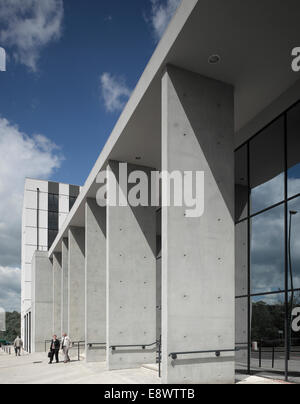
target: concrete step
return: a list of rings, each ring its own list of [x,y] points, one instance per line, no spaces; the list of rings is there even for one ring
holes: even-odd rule
[[[146,369],[156,373],[158,374],[159,368],[158,364],[144,364],[143,366],[142,364],[142,369]]]

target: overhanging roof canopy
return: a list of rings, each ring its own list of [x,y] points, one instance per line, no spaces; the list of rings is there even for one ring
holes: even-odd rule
[[[300,75],[292,71],[291,66],[292,59],[291,54],[293,48],[300,45],[300,0],[181,0],[183,1],[144,72],[138,84],[89,176],[83,189],[51,249],[49,254],[61,250],[61,239],[67,236],[68,226],[84,226],[84,203],[87,197],[95,197],[97,189],[95,179],[99,171],[104,168],[109,159],[137,163],[136,157],[141,157],[140,164],[160,169],[161,163],[161,77],[166,65],[171,64],[235,86],[235,126],[238,131],[300,79]],[[208,63],[208,59],[213,53],[221,56],[220,63],[213,65]]]

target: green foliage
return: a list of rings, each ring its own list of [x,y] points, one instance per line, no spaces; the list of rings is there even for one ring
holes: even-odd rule
[[[17,338],[15,337],[20,336],[21,332],[21,317],[20,313],[16,312],[11,312],[13,313],[6,313],[6,332],[0,332],[0,340],[4,340],[8,342],[12,342]]]
[[[285,308],[284,304],[267,304],[264,302],[253,303],[252,310],[252,339],[255,341],[265,340],[268,341],[275,341],[280,339],[280,332],[284,331],[285,312]]]

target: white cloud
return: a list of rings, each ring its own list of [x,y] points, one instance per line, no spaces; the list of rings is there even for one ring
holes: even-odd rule
[[[251,243],[252,249],[251,259],[252,263],[252,286],[255,293],[274,292],[284,288],[284,206],[281,205],[252,219],[252,239]],[[270,181],[259,186],[252,190],[252,200],[255,211],[262,210],[283,200],[284,196],[284,176],[281,174]],[[298,198],[289,203],[288,210],[298,210],[299,214],[293,217],[293,225],[291,237],[291,252],[294,276],[294,284],[295,288],[300,288],[300,239],[299,235],[300,223],[300,199]],[[289,190],[292,196],[300,192],[300,178],[289,178]]]
[[[101,86],[101,92],[105,107],[108,112],[114,112],[122,110],[124,106],[131,94],[131,90],[129,88],[126,84],[124,78],[112,76],[110,73],[103,73],[100,78]]]
[[[182,0],[151,0],[151,13],[150,17],[146,17],[146,19],[150,24],[153,30],[156,40],[159,40],[163,35],[168,25],[176,11],[178,7]]]
[[[21,132],[18,127],[13,125],[5,119],[0,118],[0,306],[3,306],[3,301],[8,302],[4,309],[11,304],[11,299],[15,299],[12,293],[3,288],[3,278],[12,280],[15,277],[8,273],[11,269],[13,275],[20,265],[21,245],[21,227],[22,205],[25,177],[30,177],[43,179],[47,179],[52,174],[54,170],[60,167],[63,158],[58,147],[46,137],[40,134],[29,136]]]
[[[21,302],[20,295],[21,272],[19,268],[1,267],[0,265],[0,307],[4,308],[8,312],[16,311],[20,311],[20,306]]]
[[[42,48],[46,46],[51,41],[59,39],[61,33],[63,16],[64,12],[63,5],[63,0],[0,0],[0,39],[2,46],[11,47],[16,60],[34,71],[37,69],[37,64]]]

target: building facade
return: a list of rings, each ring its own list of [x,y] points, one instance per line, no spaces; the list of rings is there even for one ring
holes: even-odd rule
[[[73,341],[85,341],[86,359],[90,361],[106,360],[108,370],[139,367],[157,361],[156,345],[161,348],[162,382],[167,383],[234,383],[236,371],[273,373],[286,379],[299,373],[296,353],[299,342],[299,236],[300,155],[299,151],[300,111],[300,76],[292,67],[292,50],[300,40],[298,25],[300,14],[300,1],[290,0],[287,5],[278,0],[251,1],[227,0],[183,0],[93,168],[72,210],[61,227],[49,251],[35,254],[32,263],[36,291],[43,291],[42,296],[34,297],[53,314],[52,332],[66,328]],[[125,185],[118,168],[126,162],[129,176],[138,170],[147,182],[154,172],[204,173],[204,211],[197,217],[187,217],[187,200],[182,206],[166,204],[157,207],[143,201],[141,205],[114,204],[114,177],[121,188],[122,201],[135,191],[132,181]],[[99,203],[99,173],[107,173],[107,205]],[[36,313],[32,331],[38,323],[46,326],[44,317]],[[162,181],[161,192],[163,196],[172,186]],[[33,331],[33,343],[42,343],[42,336]]]
[[[31,351],[32,298],[32,270],[31,265],[33,256],[36,251],[42,251],[47,252],[51,246],[60,228],[66,219],[79,193],[79,187],[65,184],[33,179],[26,179],[24,193],[22,223],[22,282],[21,289],[22,293],[21,300],[22,335],[25,345],[26,350]]]

